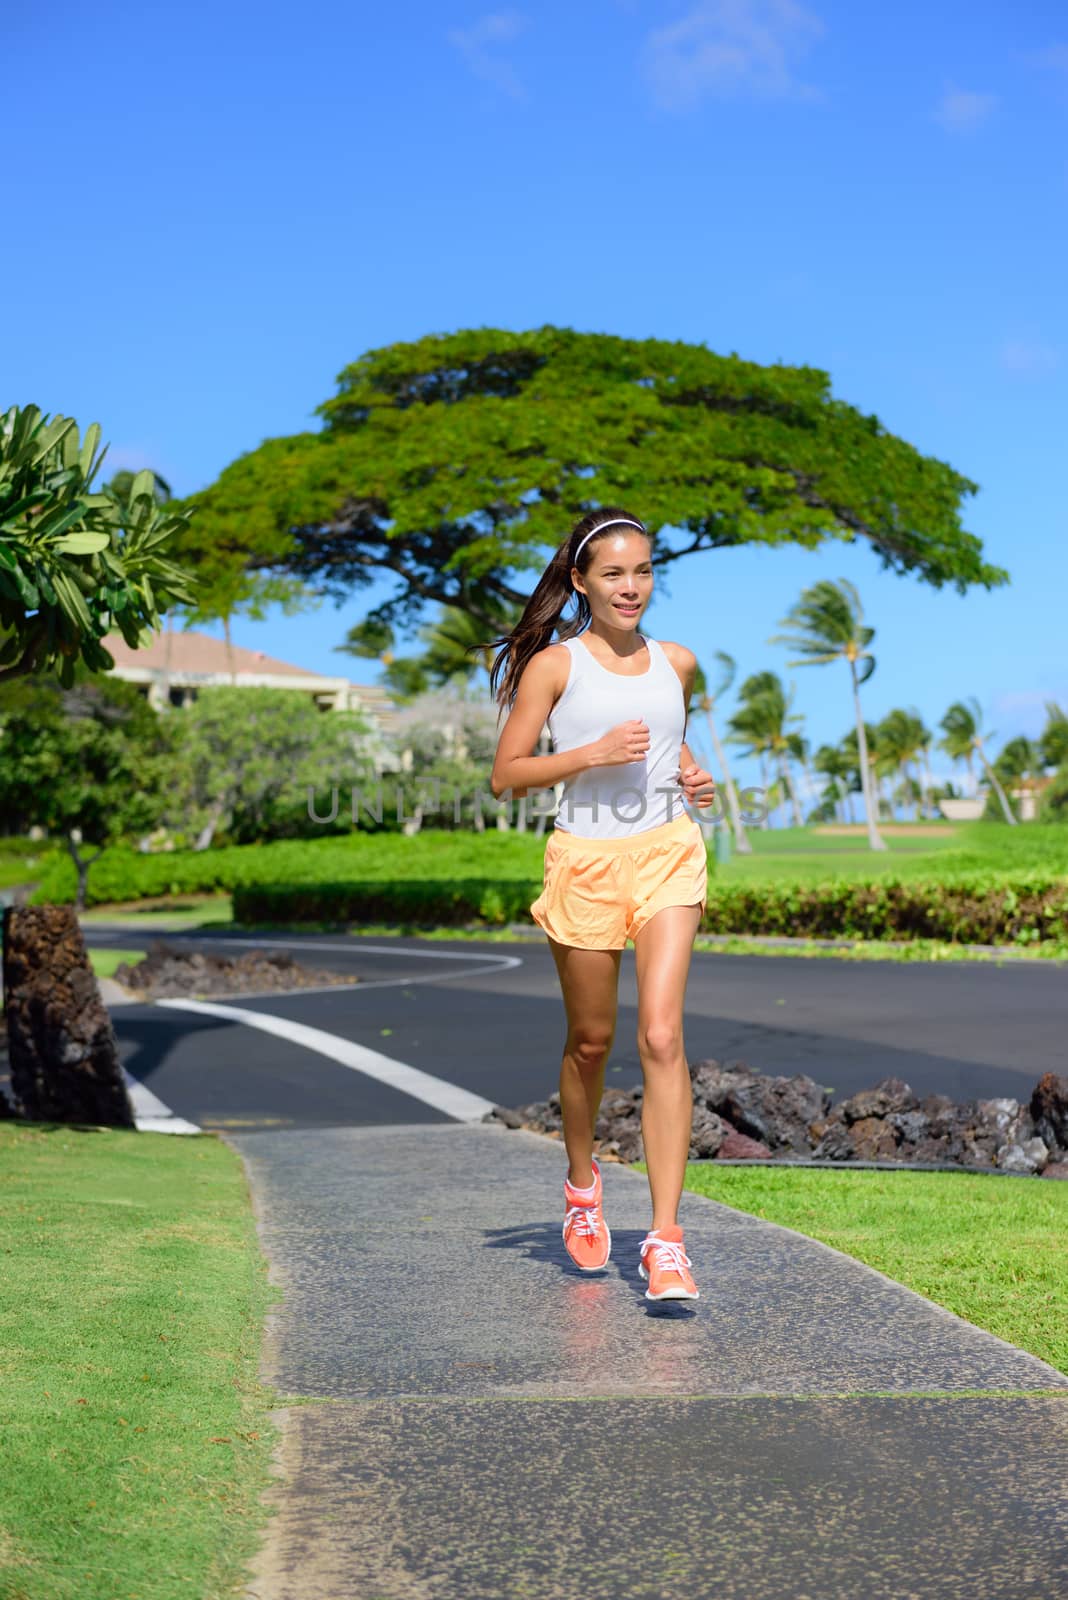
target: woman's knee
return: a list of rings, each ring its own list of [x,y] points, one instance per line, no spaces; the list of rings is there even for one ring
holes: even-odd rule
[[[639,1054],[643,1062],[653,1064],[661,1063],[672,1064],[683,1052],[683,1036],[681,1023],[671,1019],[655,1019],[639,1026],[638,1035]]]
[[[581,1072],[596,1072],[605,1064],[612,1042],[612,1032],[594,1029],[569,1037],[567,1053],[572,1056]]]

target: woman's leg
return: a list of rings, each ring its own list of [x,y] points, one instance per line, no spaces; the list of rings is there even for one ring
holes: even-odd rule
[[[675,1226],[690,1142],[692,1122],[692,1087],[684,1049],[683,1030],[684,996],[694,941],[702,909],[696,905],[666,907],[655,913],[634,938],[638,1001],[638,1044],[644,1079],[642,1133],[653,1207],[652,1229]]]
[[[593,1184],[592,1151],[595,1124],[604,1086],[605,1066],[615,1032],[621,950],[589,950],[563,945],[548,939],[557,968],[566,1012],[568,1030],[560,1075],[560,1092],[565,1144],[569,1160],[569,1181],[583,1189]]]

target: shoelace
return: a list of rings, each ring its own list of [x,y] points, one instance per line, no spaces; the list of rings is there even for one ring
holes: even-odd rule
[[[656,1266],[661,1270],[675,1272],[681,1276],[682,1268],[692,1266],[692,1261],[685,1254],[681,1243],[647,1238],[640,1247],[640,1258],[644,1262],[647,1252],[656,1252]]]
[[[589,1205],[571,1205],[565,1215],[564,1224],[565,1228],[573,1222],[576,1233],[594,1236],[598,1235],[600,1223],[599,1209],[596,1203]]]

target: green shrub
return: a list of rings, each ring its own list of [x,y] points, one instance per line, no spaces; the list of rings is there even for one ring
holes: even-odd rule
[[[1055,772],[1051,781],[1042,794],[1039,805],[1038,821],[1063,826],[1068,822],[1068,762]]]
[[[354,833],[338,838],[276,841],[264,844],[204,850],[145,853],[118,847],[107,850],[94,865],[89,882],[89,903],[103,904],[170,895],[232,891],[257,885],[293,887],[380,881],[475,879],[489,881],[541,879],[544,840],[537,836],[506,833],[494,829],[482,834],[442,834],[430,831],[412,836]],[[68,903],[74,899],[75,873],[68,857],[57,857],[42,878],[35,900],[41,903]]]
[[[986,873],[946,881],[883,879],[871,882],[719,884],[713,888],[701,927],[704,932],[812,937],[905,940],[925,938],[964,943],[988,944],[1068,937],[1068,881],[1047,875],[996,876]]]
[[[519,921],[532,922],[528,908],[541,891],[541,880],[534,882],[475,879],[329,883],[312,886],[251,886],[234,891],[234,916],[237,921],[250,924],[397,922],[439,927],[464,925],[475,920],[496,926]]]
[[[1068,882],[1034,877],[996,884],[988,876],[947,884],[886,880],[870,883],[712,885],[700,930],[711,933],[897,940],[920,938],[982,944],[1068,938]],[[532,922],[529,909],[542,883],[477,879],[440,879],[391,883],[367,881],[298,886],[259,885],[234,891],[235,920],[249,923],[390,922],[454,926],[477,920],[489,923]]]

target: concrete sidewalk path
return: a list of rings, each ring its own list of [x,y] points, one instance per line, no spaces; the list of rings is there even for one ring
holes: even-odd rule
[[[262,1245],[287,1298],[269,1316],[262,1378],[287,1396],[321,1399],[283,1407],[272,1517],[247,1596],[253,1600],[520,1600],[803,1600],[1062,1600],[1068,1593],[1068,1377],[827,1246],[704,1198],[686,1194],[680,1216],[702,1298],[694,1308],[647,1303],[635,1266],[649,1211],[645,1178],[617,1165],[603,1169],[614,1256],[605,1276],[578,1274],[561,1246],[563,1147],[534,1135],[482,1124],[226,1134],[246,1163]]]

